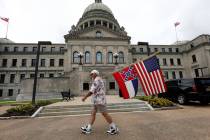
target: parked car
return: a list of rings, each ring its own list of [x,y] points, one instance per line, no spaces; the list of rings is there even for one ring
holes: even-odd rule
[[[166,81],[167,91],[166,93],[162,93],[158,95],[160,97],[167,98],[174,101],[178,102],[180,104],[185,104],[189,102],[187,101],[200,101],[201,104],[208,104],[210,101],[210,78],[194,78],[192,79],[178,79],[174,80]]]

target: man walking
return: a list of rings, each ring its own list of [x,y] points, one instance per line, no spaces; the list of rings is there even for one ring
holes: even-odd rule
[[[108,131],[106,132],[112,135],[117,134],[119,131],[117,127],[114,122],[113,122],[111,117],[107,112],[106,103],[105,90],[104,83],[101,77],[99,77],[99,72],[96,70],[92,70],[90,74],[90,76],[93,81],[92,85],[89,92],[82,98],[83,103],[89,96],[93,95],[92,96],[92,99],[93,107],[90,120],[88,125],[81,127],[82,132],[86,134],[90,134],[92,131],[92,126],[94,123],[96,117],[96,113],[99,112],[101,113],[109,124],[110,126]]]

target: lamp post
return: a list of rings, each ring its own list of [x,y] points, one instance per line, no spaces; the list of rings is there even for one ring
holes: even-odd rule
[[[84,55],[82,52],[79,52],[78,56],[80,59],[79,65],[82,65],[82,59]]]
[[[34,79],[33,90],[32,100],[32,104],[35,105],[35,101],[36,91],[37,82],[38,68],[39,62],[40,48],[41,45],[49,45],[53,44],[49,41],[38,41],[38,45],[36,57],[35,73]]]
[[[119,64],[118,63],[117,60],[119,56],[119,54],[118,53],[114,53],[114,55],[113,55],[115,59],[115,65]]]

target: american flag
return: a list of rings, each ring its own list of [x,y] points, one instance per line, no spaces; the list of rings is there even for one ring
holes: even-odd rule
[[[0,18],[0,19],[6,21],[4,22],[9,22],[9,18],[1,17]]]
[[[146,96],[155,95],[157,94],[166,92],[166,88],[162,72],[159,65],[158,60],[156,56],[154,56],[146,60],[138,62],[139,63],[134,64],[134,66],[138,74],[140,82],[142,86],[142,88]]]
[[[180,26],[180,22],[175,22],[174,25],[176,28],[179,24]]]

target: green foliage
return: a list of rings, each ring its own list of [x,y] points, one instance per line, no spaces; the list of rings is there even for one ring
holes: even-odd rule
[[[31,102],[26,103],[26,101],[24,104],[20,104],[13,108],[8,109],[6,114],[2,115],[5,116],[31,116],[39,107],[48,105],[62,100],[58,99],[60,100],[56,99],[54,100],[43,100],[37,101],[35,106],[32,105]]]
[[[34,110],[35,112],[35,107],[34,107],[30,104],[25,104],[23,105],[19,105],[13,108],[11,108],[7,110],[7,114],[10,114],[10,116],[24,116],[33,114]]]
[[[147,101],[151,106],[156,107],[167,107],[172,106],[175,104],[173,102],[169,100],[164,98],[160,98],[153,96],[140,96],[136,97],[136,99],[143,100],[143,101]]]

